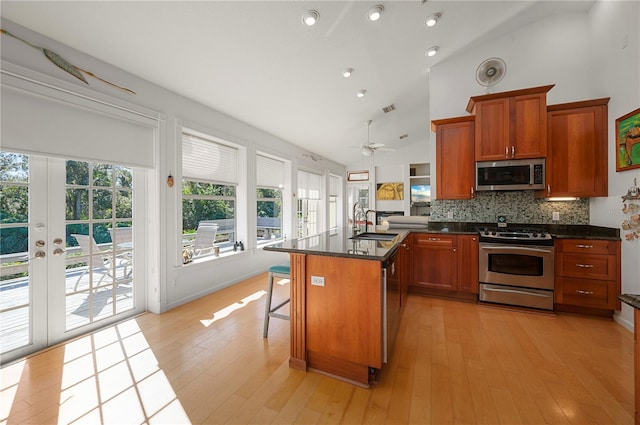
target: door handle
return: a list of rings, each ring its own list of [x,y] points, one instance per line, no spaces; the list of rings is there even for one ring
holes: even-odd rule
[[[34,257],[28,259],[30,260],[41,259],[45,257],[46,257],[46,253],[43,251],[37,251],[34,255]]]

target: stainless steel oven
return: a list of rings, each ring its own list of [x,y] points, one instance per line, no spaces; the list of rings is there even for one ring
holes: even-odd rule
[[[479,257],[479,297],[480,301],[543,309],[548,310],[553,310],[554,288],[554,254],[553,239],[548,233],[533,229],[503,230],[484,230],[480,232]]]

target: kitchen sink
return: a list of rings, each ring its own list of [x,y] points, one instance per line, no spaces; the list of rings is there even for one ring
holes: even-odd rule
[[[362,233],[352,237],[349,239],[364,240],[387,241],[393,240],[397,235],[396,233],[383,233],[367,232]]]

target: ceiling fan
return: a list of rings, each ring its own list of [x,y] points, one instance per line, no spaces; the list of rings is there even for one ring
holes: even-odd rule
[[[361,152],[363,156],[372,156],[375,151],[396,151],[392,148],[386,148],[384,143],[376,143],[370,142],[369,136],[370,134],[370,126],[373,120],[369,120],[366,122],[367,126],[367,143],[360,145]]]

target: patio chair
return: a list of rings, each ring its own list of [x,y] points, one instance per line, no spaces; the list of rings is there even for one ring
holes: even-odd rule
[[[213,223],[209,222],[200,222],[197,229],[195,239],[193,245],[193,249],[195,256],[200,255],[205,252],[214,248],[214,244],[217,231],[219,227],[218,224]]]
[[[79,284],[84,276],[89,272],[99,274],[101,275],[95,287],[99,286],[106,277],[113,277],[112,272],[112,261],[113,257],[110,255],[105,255],[113,252],[110,250],[101,250],[94,239],[88,235],[72,234],[72,235],[77,241],[81,249],[83,254],[89,256],[92,260],[87,259],[87,266],[77,280],[74,286],[74,291],[76,291]],[[127,276],[127,267],[129,263],[126,259],[120,263],[115,266],[124,265],[124,275]]]

